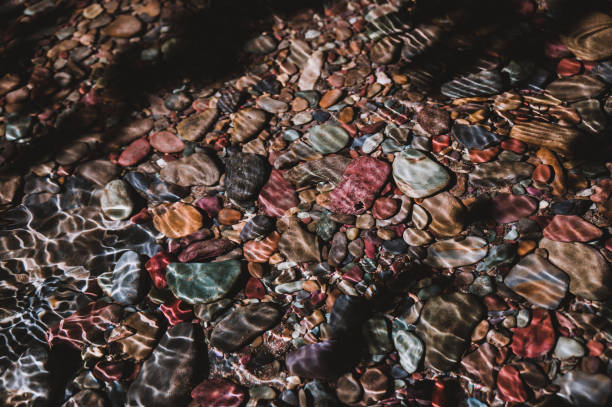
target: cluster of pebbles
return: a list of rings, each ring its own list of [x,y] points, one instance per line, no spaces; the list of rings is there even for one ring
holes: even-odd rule
[[[27,68],[0,77],[0,201],[0,404],[8,406],[385,406],[605,406],[612,401],[612,155],[609,120],[612,110],[612,15],[590,9],[567,18],[562,2],[519,0],[497,5],[509,20],[475,21],[470,7],[460,7],[420,13],[426,2],[350,0],[280,18],[243,45],[249,61],[242,74],[204,86],[180,77],[181,86],[147,95],[148,105],[131,112],[127,123],[116,120],[103,73],[126,47],[142,46],[141,63],[155,65],[177,45],[167,18],[178,7],[207,7],[196,2],[98,0],[74,2],[71,16],[32,39],[39,47]],[[7,4],[20,15],[3,33],[2,53],[20,46],[19,27],[52,14],[70,2],[45,1]],[[68,120],[80,124],[67,143],[15,171],[34,145]],[[33,102],[43,97],[53,101],[47,107]]]

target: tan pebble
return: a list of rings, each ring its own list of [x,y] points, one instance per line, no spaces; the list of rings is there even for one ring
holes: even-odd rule
[[[299,97],[298,97],[293,100],[291,104],[292,108],[292,110],[296,112],[300,112],[306,110],[309,106],[309,104],[307,100],[303,98]]]
[[[494,330],[490,330],[487,334],[486,338],[487,342],[494,346],[501,347],[507,346],[510,343],[511,339],[507,336],[498,331]]]
[[[375,224],[375,220],[372,215],[368,214],[365,214],[357,216],[356,223],[356,227],[360,229],[371,229]]]
[[[247,267],[250,275],[255,278],[262,278],[264,275],[265,267],[260,263],[249,262]]]
[[[471,339],[473,342],[477,342],[485,338],[489,329],[489,324],[487,320],[483,320],[475,327],[471,336]]]
[[[377,232],[377,236],[382,239],[385,240],[391,240],[398,236],[397,235],[395,231],[396,230],[390,229],[378,229]]]
[[[349,240],[355,240],[359,235],[359,229],[355,227],[356,228],[351,228],[346,231],[346,235]]]

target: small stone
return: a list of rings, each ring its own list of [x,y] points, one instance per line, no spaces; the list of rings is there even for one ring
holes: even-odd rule
[[[557,343],[554,350],[554,356],[559,359],[566,360],[572,358],[580,358],[585,356],[585,352],[584,348],[581,343],[576,340],[572,338],[562,336],[558,338]]]
[[[296,221],[281,235],[281,239],[278,246],[280,252],[287,260],[299,263],[305,262],[320,261],[320,250],[317,236],[304,230]]]
[[[274,218],[263,215],[257,215],[252,218],[246,222],[240,233],[240,237],[242,241],[247,241],[264,237],[273,231],[275,227],[275,222]]]
[[[219,180],[221,175],[217,166],[213,160],[205,153],[196,152],[186,157],[172,161],[165,166],[160,172],[160,178],[167,182],[182,186],[190,186],[203,185],[208,186],[216,184]]]
[[[226,208],[222,208],[218,213],[217,218],[220,224],[225,225],[233,225],[239,222],[242,217],[241,212],[234,209]]]
[[[365,370],[360,379],[360,382],[364,391],[364,399],[367,402],[377,401],[383,398],[383,396],[387,393],[389,385],[389,379],[385,373],[380,368],[370,367]]]
[[[301,91],[312,90],[318,79],[321,74],[322,69],[324,60],[324,55],[323,51],[315,51],[310,55],[306,61],[301,75],[298,82],[298,87]]]
[[[192,103],[191,99],[188,95],[183,92],[171,93],[164,101],[164,104],[167,109],[178,111],[182,111],[188,108]]]
[[[393,162],[393,177],[399,189],[407,196],[413,198],[419,198],[428,196],[434,194],[447,186],[450,180],[450,176],[444,168],[430,159],[420,151],[412,149],[406,149],[397,154]]]
[[[403,233],[402,237],[407,244],[411,246],[423,246],[428,244],[432,242],[433,238],[427,231],[410,228],[406,228]]]
[[[384,316],[378,315],[367,320],[363,326],[362,329],[369,351],[371,355],[380,355],[388,353],[392,351],[393,347],[389,333],[388,323]]]
[[[166,278],[169,288],[176,297],[191,304],[206,303],[214,301],[222,298],[230,291],[241,275],[241,266],[239,260],[226,260],[224,261],[209,263],[170,263],[167,267]]]
[[[150,144],[145,138],[141,138],[134,141],[127,147],[122,152],[117,161],[119,165],[126,167],[127,166],[131,166],[136,164],[145,158],[149,154],[150,150]]]
[[[420,205],[428,212],[432,219],[428,230],[435,235],[443,237],[449,237],[457,235],[464,229],[468,214],[467,210],[460,200],[448,192],[442,192],[424,200]]]
[[[177,153],[182,151],[185,149],[185,145],[183,141],[175,135],[167,131],[163,131],[155,133],[149,137],[149,141],[151,145],[157,150],[164,153]]]
[[[295,189],[283,176],[283,173],[275,169],[273,169],[267,182],[261,190],[258,199],[260,205],[263,209],[266,215],[278,217],[282,217],[290,209],[298,206],[298,201]]]
[[[375,219],[387,219],[394,215],[398,211],[399,207],[398,201],[392,198],[381,197],[375,200],[372,209],[372,214]]]
[[[451,121],[450,114],[446,111],[438,108],[432,105],[428,105],[420,110],[417,115],[417,121],[423,129],[433,136],[437,136],[448,132],[451,127]]]
[[[204,136],[214,122],[217,117],[218,112],[216,108],[208,108],[201,112],[192,115],[184,119],[178,123],[177,128],[178,135],[183,139],[189,141],[198,141]]]
[[[275,231],[261,240],[251,240],[244,244],[243,251],[243,255],[247,261],[257,263],[266,263],[276,250],[280,239],[279,233]]]
[[[400,359],[400,364],[407,373],[413,373],[417,371],[424,352],[423,344],[417,336],[407,331],[399,329],[393,329],[393,341]]]
[[[178,259],[180,262],[203,261],[220,256],[228,252],[235,247],[231,241],[224,239],[208,239],[210,240],[197,241],[190,244],[179,254]]]
[[[326,109],[330,107],[336,103],[342,96],[344,92],[340,89],[333,89],[331,90],[330,90],[324,94],[319,102],[319,106],[324,109]]]
[[[101,33],[112,37],[121,38],[129,38],[134,36],[140,32],[142,28],[142,24],[140,20],[134,16],[128,15],[118,15],[111,23],[102,29]]]
[[[598,239],[603,235],[602,230],[578,216],[574,215],[555,215],[551,222],[544,228],[543,235],[548,239],[561,242],[587,242]]]
[[[309,128],[308,139],[313,148],[318,152],[325,155],[338,152],[348,144],[349,137],[348,133],[341,127],[330,125],[319,125]]]
[[[216,406],[233,407],[240,407],[244,403],[246,396],[244,392],[240,386],[228,380],[220,378],[213,378],[211,379],[206,379],[195,387],[191,392],[192,399],[202,407]]]
[[[544,183],[542,184],[548,183],[552,179],[553,173],[552,167],[545,164],[541,164],[537,166],[532,174],[532,178],[534,182]]]
[[[102,211],[105,215],[107,217],[114,220],[123,220],[128,218],[131,214],[134,208],[134,204],[131,198],[128,184],[122,180],[118,179],[110,182],[105,186],[100,200]]]
[[[362,394],[362,389],[360,384],[354,377],[351,373],[347,373],[340,377],[336,383],[336,394],[339,400],[343,403],[347,404],[351,404],[357,402],[361,398]]]
[[[505,365],[499,370],[497,377],[497,389],[502,399],[508,402],[523,403],[529,399],[523,383],[520,377],[517,369],[509,365]]]
[[[469,149],[475,149],[482,150],[500,142],[501,140],[501,136],[491,132],[480,126],[473,126],[458,124],[454,124],[452,132],[453,136],[464,146]]]
[[[473,264],[477,262],[486,256],[488,249],[488,245],[485,240],[474,236],[469,236],[460,241],[449,240],[439,241],[431,245],[428,249],[428,255],[424,262],[432,267],[443,268],[453,268]]]
[[[153,223],[156,229],[167,237],[175,239],[183,237],[195,232],[201,228],[203,223],[203,218],[199,211],[193,207],[181,202],[163,203],[151,209],[153,217]]]
[[[398,58],[401,47],[399,42],[393,38],[390,37],[386,37],[375,43],[370,52],[370,57],[373,62],[380,65],[388,64],[394,62]]]
[[[285,112],[289,109],[289,105],[281,100],[274,99],[268,96],[262,96],[257,99],[257,106],[267,112],[273,114],[277,114]]]
[[[235,153],[226,159],[226,177],[225,181],[227,197],[239,205],[249,205],[258,195],[261,189],[265,184],[269,176],[269,166],[264,157],[255,154],[247,153]]]

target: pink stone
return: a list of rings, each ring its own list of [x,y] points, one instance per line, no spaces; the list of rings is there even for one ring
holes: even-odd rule
[[[201,199],[196,202],[196,206],[206,212],[211,219],[216,217],[216,216],[221,209],[221,203],[218,196],[212,196],[210,197],[205,197]]]
[[[509,365],[505,365],[499,370],[497,378],[497,388],[503,400],[509,402],[524,403],[527,399],[527,393],[520,377],[517,369]]]
[[[522,358],[536,358],[549,352],[555,344],[555,332],[549,312],[540,308],[536,308],[532,310],[532,317],[530,325],[526,327],[513,329],[513,336],[511,346],[512,351],[518,356]]]
[[[523,142],[519,140],[510,138],[511,139],[504,140],[501,144],[502,149],[507,150],[514,152],[518,154],[523,154],[526,150],[526,144]]]
[[[283,176],[281,171],[273,169],[267,182],[261,190],[259,196],[259,203],[264,210],[265,214],[270,216],[279,217],[284,216],[287,210],[298,205],[298,201],[295,189],[292,184],[287,181]]]
[[[148,141],[144,138],[139,138],[128,145],[128,148],[124,149],[118,159],[118,164],[125,167],[134,165],[141,161],[149,154],[151,146]]]
[[[338,213],[358,215],[363,213],[370,208],[378,193],[385,184],[390,172],[390,167],[387,163],[368,156],[363,156],[355,159],[349,163],[345,170],[340,182],[330,194],[331,202],[331,210]]]
[[[399,204],[397,200],[392,198],[386,197],[382,197],[377,199],[374,203],[372,210],[372,214],[375,219],[387,219],[396,214],[399,208]]]
[[[548,225],[543,229],[543,234],[547,239],[563,242],[588,242],[600,238],[603,234],[602,230],[578,216],[574,215],[556,215]]]
[[[541,183],[548,183],[552,178],[553,174],[553,170],[551,166],[544,164],[539,164],[532,173],[532,177],[533,181]]]
[[[438,153],[449,146],[450,144],[450,136],[445,134],[444,135],[440,135],[432,137],[432,148],[433,152]]]
[[[163,131],[154,134],[149,137],[150,144],[156,149],[161,152],[166,153],[175,153],[183,151],[185,147],[185,145],[183,141],[173,133],[167,131]]]
[[[514,222],[521,219],[529,216],[537,210],[538,206],[538,201],[526,195],[502,194],[498,194],[492,199],[491,214],[496,222],[501,224]]]
[[[560,76],[564,77],[568,76],[572,76],[580,73],[582,69],[582,63],[576,59],[564,58],[559,61],[557,68],[557,72]]]
[[[473,149],[468,151],[470,160],[474,163],[481,163],[488,162],[494,159],[500,151],[499,147],[494,146],[483,150]]]
[[[229,407],[238,407],[242,405],[245,400],[245,395],[240,386],[228,380],[219,378],[214,378],[212,379],[206,379],[194,388],[191,393],[191,397],[202,407],[218,406]]]

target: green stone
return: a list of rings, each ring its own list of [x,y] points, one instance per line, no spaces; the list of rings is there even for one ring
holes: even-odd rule
[[[330,241],[333,237],[338,228],[338,224],[332,220],[327,216],[323,215],[317,223],[316,230],[317,235],[324,241]]]
[[[167,268],[166,280],[170,289],[176,297],[189,303],[194,304],[211,302],[222,298],[229,292],[241,275],[241,265],[239,260],[227,260],[226,261],[207,263],[170,263]]]
[[[397,154],[393,164],[393,176],[398,188],[407,196],[413,198],[418,198],[430,196],[443,189],[447,186],[450,180],[450,176],[444,168],[420,151],[413,149],[406,149]]]
[[[308,139],[313,148],[318,152],[322,154],[327,154],[336,153],[346,146],[349,140],[349,134],[341,127],[330,125],[317,125],[319,126],[314,126],[309,129]]]

